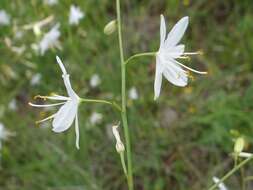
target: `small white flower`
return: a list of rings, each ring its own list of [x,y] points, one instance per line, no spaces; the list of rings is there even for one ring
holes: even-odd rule
[[[9,110],[16,111],[17,109],[17,102],[15,98],[11,100],[8,105]]]
[[[182,44],[178,44],[183,36],[188,25],[189,19],[188,17],[184,17],[180,20],[178,22],[171,30],[167,36],[166,31],[166,27],[165,20],[163,15],[161,15],[160,34],[160,47],[156,55],[156,69],[154,87],[155,94],[154,97],[155,101],[159,97],[162,83],[162,76],[164,76],[168,81],[177,86],[181,86],[182,87],[187,85],[188,81],[188,72],[182,68],[188,69],[190,71],[195,72],[201,74],[206,74],[206,72],[197,71],[186,66],[175,60],[178,58],[187,58],[187,55],[199,54],[199,52],[191,53],[184,52],[185,46]]]
[[[5,10],[0,10],[0,25],[9,25],[10,23],[10,17]]]
[[[60,36],[60,32],[59,29],[60,25],[58,24],[56,24],[49,32],[45,34],[39,44],[38,43],[40,53],[41,55],[45,55],[44,54],[49,48],[58,47],[59,47],[59,42],[58,40]]]
[[[84,18],[85,14],[80,10],[80,8],[74,5],[71,5],[70,9],[69,18],[69,24],[72,25],[78,25],[80,20],[83,18]]]
[[[136,88],[134,87],[132,87],[129,91],[129,97],[130,99],[135,100],[139,98],[139,96]]]
[[[119,125],[115,125],[113,126],[112,127],[112,131],[114,136],[116,140],[116,151],[119,153],[123,152],[125,149],[124,145],[121,140],[118,130]]]
[[[101,82],[101,80],[98,74],[94,74],[94,76],[93,74],[90,80],[90,86],[93,88],[97,87]]]
[[[44,0],[44,3],[50,6],[56,5],[58,2],[58,0]]]
[[[65,131],[70,128],[75,119],[76,144],[77,149],[79,149],[79,135],[78,114],[78,108],[80,100],[79,96],[75,93],[71,86],[71,84],[69,78],[70,77],[65,68],[62,62],[58,56],[56,56],[57,63],[58,63],[61,69],[63,74],[62,75],[65,86],[67,91],[68,97],[58,95],[46,96],[37,96],[38,98],[63,101],[62,102],[53,104],[42,105],[32,104],[34,103],[29,103],[29,105],[36,107],[48,107],[62,105],[58,111],[58,112],[44,119],[37,122],[38,123],[40,123],[53,118],[53,123],[52,121],[53,128],[52,130],[57,133],[60,133]]]
[[[17,39],[22,39],[24,35],[24,32],[21,30],[17,30],[16,32],[15,30],[14,38]]]
[[[94,125],[101,123],[102,119],[103,119],[103,115],[101,113],[93,112],[90,117],[90,122],[93,126]]]
[[[34,86],[39,84],[41,80],[42,76],[40,73],[36,73],[38,74],[33,75],[30,82],[31,85]]]
[[[215,184],[219,183],[218,187],[219,189],[220,190],[228,190],[224,183],[222,181],[220,184],[220,179],[214,176],[213,179],[213,180]]]
[[[2,147],[2,141],[7,140],[10,136],[14,136],[15,134],[11,132],[6,129],[3,123],[0,123],[0,151]]]

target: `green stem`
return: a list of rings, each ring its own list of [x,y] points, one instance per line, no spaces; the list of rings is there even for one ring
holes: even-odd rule
[[[94,99],[88,99],[80,98],[81,103],[82,102],[91,103],[97,103],[106,104],[110,105],[116,109],[121,112],[121,108],[120,107],[117,103],[104,100]]]
[[[142,53],[136,54],[132,56],[125,61],[125,65],[132,60],[139,57],[146,56],[155,56],[157,52],[144,52],[146,53]]]
[[[224,176],[222,177],[220,181],[209,188],[208,190],[213,190],[218,187],[220,183],[222,183],[234,173],[247,163],[253,158],[253,156],[250,157],[246,159],[236,166],[231,170]]]
[[[123,152],[120,152],[120,157],[123,170],[126,176],[127,177],[128,177],[127,172],[125,161],[124,154]]]
[[[129,190],[133,190],[134,189],[133,184],[133,178],[131,154],[131,145],[129,132],[127,120],[126,100],[126,68],[124,62],[124,57],[122,39],[121,20],[120,4],[120,0],[116,0],[117,14],[117,19],[118,35],[119,47],[120,51],[121,71],[121,84],[122,90],[121,88],[122,104],[121,115],[122,117],[124,132],[126,144],[127,160],[127,166],[128,172],[127,170],[128,176],[127,178]]]

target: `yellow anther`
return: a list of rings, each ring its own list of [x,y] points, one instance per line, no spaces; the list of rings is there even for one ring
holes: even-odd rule
[[[205,53],[201,50],[200,50],[196,52],[200,55],[203,55]]]
[[[186,59],[188,61],[192,60],[191,59],[191,57],[187,56],[181,56],[178,58],[182,59]]]
[[[47,98],[47,96],[36,95],[35,97],[34,95],[34,99],[41,99],[46,100]]]
[[[195,78],[189,71],[185,71],[188,73],[186,73],[187,75],[191,80],[195,80]]]

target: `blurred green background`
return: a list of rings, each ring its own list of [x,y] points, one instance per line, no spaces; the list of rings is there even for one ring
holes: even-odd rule
[[[70,75],[73,87],[81,97],[106,99],[120,101],[120,65],[117,35],[106,36],[103,32],[103,28],[110,20],[115,19],[115,2],[107,0],[63,0],[51,7],[39,0],[0,0],[0,9],[4,9],[11,17],[10,25],[0,27],[0,122],[15,135],[2,142],[0,169],[0,190],[102,190],[127,189],[119,157],[115,150],[115,143],[111,133],[111,125],[121,120],[119,115],[110,108],[102,105],[82,104],[79,113],[81,137],[80,142],[81,149],[76,151],[74,127],[64,133],[56,134],[51,131],[51,122],[36,126],[35,121],[54,113],[57,109],[49,110],[32,108],[27,105],[36,94],[47,95],[53,92],[66,96],[65,88],[62,81],[61,72],[55,60],[56,53],[61,57]],[[136,53],[158,50],[159,44],[159,36],[160,14],[165,14],[168,30],[183,16],[190,15],[190,24],[182,42],[186,44],[186,51],[202,50],[204,55],[195,57],[189,62],[184,63],[200,70],[208,70],[209,74],[205,76],[195,75],[186,88],[176,87],[164,80],[162,92],[158,101],[153,102],[153,88],[155,59],[150,57],[137,59],[130,64],[127,70],[127,89],[136,88],[139,98],[128,100],[129,120],[132,143],[135,185],[137,190],[205,190],[212,182],[212,176],[220,177],[234,166],[230,154],[233,150],[234,138],[243,135],[247,142],[245,151],[252,152],[253,119],[253,72],[253,4],[252,0],[182,0],[122,0],[123,33],[125,53],[127,57]],[[44,34],[59,21],[60,24],[60,49],[50,49],[42,56],[32,49],[31,45],[39,42]],[[72,3],[78,6],[86,14],[77,26],[70,26],[68,22],[69,10]],[[53,21],[41,28],[42,36],[36,36],[33,30],[23,30],[23,26],[43,19],[54,14]],[[225,182],[230,190],[240,190],[240,172]],[[100,84],[93,89],[89,83],[94,73],[100,77]],[[245,176],[253,175],[251,163],[244,168]],[[24,51],[18,54],[12,47],[25,47]],[[93,113],[99,113],[100,119],[92,122]],[[37,75],[42,77],[35,85],[31,80]],[[252,184],[248,183],[248,189],[252,189]],[[18,32],[23,34],[17,38]]]

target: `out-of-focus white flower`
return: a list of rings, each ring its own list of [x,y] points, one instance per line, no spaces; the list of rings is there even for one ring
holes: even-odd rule
[[[31,85],[34,86],[39,84],[41,80],[42,76],[40,73],[36,73],[38,74],[33,75],[30,82]]]
[[[80,8],[74,5],[71,5],[70,9],[69,18],[69,24],[72,25],[78,25],[80,20],[84,18],[85,14],[80,10]]]
[[[220,179],[214,176],[213,179],[213,180],[215,184],[219,183],[218,186],[219,190],[228,190],[228,189],[222,181],[220,184]]]
[[[44,35],[38,46],[39,46],[39,50],[41,55],[45,55],[44,54],[49,48],[58,47],[59,47],[59,39],[61,32],[60,34],[59,28],[60,26],[58,22],[49,32]]]
[[[62,105],[58,111],[58,112],[42,120],[36,122],[40,123],[48,120],[53,118],[53,124],[52,122],[54,132],[59,133],[63,132],[70,128],[75,119],[76,144],[77,149],[79,149],[79,135],[78,114],[78,107],[80,102],[80,98],[79,97],[74,91],[71,86],[69,75],[66,71],[66,70],[62,62],[58,56],[56,56],[56,59],[61,69],[63,74],[62,75],[63,79],[68,95],[68,97],[58,95],[46,96],[37,96],[37,98],[48,99],[53,100],[57,100],[61,101],[60,103],[41,105],[30,103],[28,104],[35,107],[43,107],[41,108]]]
[[[13,52],[19,55],[23,54],[26,49],[25,45],[20,46],[20,47],[15,46],[11,45],[13,44],[11,39],[7,37],[5,37],[4,40],[5,43],[8,48]]]
[[[130,99],[135,100],[139,98],[139,96],[136,88],[134,87],[132,87],[129,91],[129,97]]]
[[[121,140],[118,130],[119,125],[116,125],[112,126],[112,131],[114,136],[116,140],[116,150],[119,154],[120,153],[124,152],[125,148],[124,145]]]
[[[11,132],[6,129],[3,123],[0,123],[0,151],[2,147],[2,141],[6,140],[10,137],[15,135],[15,134]]]
[[[37,36],[41,36],[42,33],[41,28],[47,25],[53,21],[54,19],[54,15],[51,15],[47,17],[42,20],[37,21],[32,23],[27,24],[22,27],[25,30],[33,30],[34,34]]]
[[[10,17],[5,10],[0,10],[0,25],[9,25],[10,23]]]
[[[24,32],[21,30],[17,30],[16,32],[15,30],[14,38],[16,39],[20,39],[24,36]]]
[[[93,88],[97,87],[101,82],[101,80],[98,74],[94,74],[94,76],[93,74],[90,80],[90,86]]]
[[[17,109],[17,102],[15,98],[11,100],[8,105],[9,110],[16,111]]]
[[[103,115],[101,113],[93,112],[90,117],[90,122],[93,126],[94,125],[101,123],[102,119],[103,119]]]
[[[58,2],[58,0],[44,0],[44,3],[50,6],[56,5]]]
[[[154,98],[155,100],[159,97],[162,83],[162,77],[164,76],[168,81],[177,86],[183,87],[187,85],[188,81],[188,72],[182,68],[184,68],[190,71],[195,72],[199,74],[206,74],[206,72],[201,72],[190,68],[175,60],[178,58],[186,59],[188,55],[200,54],[200,52],[184,52],[185,46],[182,44],[178,44],[186,30],[188,25],[189,19],[188,17],[184,17],[180,20],[178,22],[172,29],[168,35],[166,33],[166,27],[165,20],[163,15],[161,15],[160,34],[160,47],[156,55],[156,69],[154,87]]]

